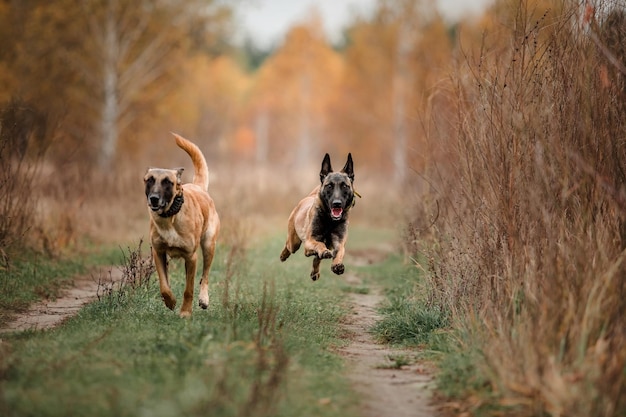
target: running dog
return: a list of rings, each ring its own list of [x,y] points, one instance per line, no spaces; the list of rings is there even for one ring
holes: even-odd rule
[[[201,246],[203,258],[203,269],[200,283],[199,306],[206,310],[209,303],[208,287],[209,283],[209,272],[216,249],[216,242],[220,227],[220,221],[213,201],[208,193],[209,175],[207,164],[202,152],[196,145],[177,134],[173,134],[177,145],[190,156],[194,167],[193,183],[183,184],[181,179],[183,168],[171,169],[149,168],[144,177],[145,193],[150,214],[150,237],[154,262],[159,279],[160,291],[166,306],[172,310],[176,307],[176,299],[171,290],[169,281],[167,256],[184,259],[185,265],[186,282],[181,310],[180,317],[190,317],[192,313],[194,282],[197,266],[197,249]]]
[[[320,276],[319,267],[322,259],[332,259],[331,269],[337,276],[344,273],[343,261],[348,231],[348,219],[350,210],[354,205],[355,192],[353,187],[354,177],[352,156],[349,152],[346,164],[340,172],[333,172],[328,153],[323,160],[320,173],[320,184],[306,197],[300,201],[292,211],[288,220],[288,233],[285,246],[280,255],[280,260],[284,262],[291,254],[296,252],[304,241],[304,254],[308,257],[313,256],[312,269],[310,276],[313,281],[317,280]]]

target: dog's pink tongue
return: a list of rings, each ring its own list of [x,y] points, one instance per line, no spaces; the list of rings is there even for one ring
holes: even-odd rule
[[[342,209],[340,208],[332,208],[331,210],[333,217],[337,218],[342,216]]]

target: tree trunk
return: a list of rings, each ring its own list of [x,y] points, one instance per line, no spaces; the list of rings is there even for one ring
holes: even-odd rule
[[[269,117],[267,109],[263,107],[256,116],[255,121],[255,135],[256,139],[255,154],[256,161],[259,166],[264,166],[267,164],[269,153],[269,140],[268,136],[269,126]]]
[[[118,92],[119,78],[117,70],[118,44],[116,29],[116,25],[113,13],[109,10],[105,24],[105,38],[103,55],[104,59],[103,66],[103,101],[100,128],[100,137],[101,141],[100,152],[98,156],[98,161],[100,168],[107,169],[111,166],[116,150],[118,138],[119,101]]]
[[[296,159],[298,166],[305,166],[310,159],[311,147],[311,129],[310,122],[311,100],[311,75],[306,68],[300,75],[300,92],[299,125],[298,146]]]
[[[410,74],[408,66],[408,55],[410,54],[412,45],[412,31],[408,23],[403,22],[400,26],[396,47],[395,68],[393,76],[392,85],[393,136],[394,140],[393,158],[394,168],[394,182],[400,186],[405,180],[407,168],[406,150],[407,144],[406,109],[407,92],[410,84],[409,80]]]

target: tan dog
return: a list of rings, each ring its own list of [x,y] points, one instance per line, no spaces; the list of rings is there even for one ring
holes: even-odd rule
[[[310,276],[315,281],[320,277],[319,268],[322,259],[332,259],[331,270],[337,275],[343,274],[344,270],[343,260],[348,233],[348,216],[350,210],[354,205],[355,192],[353,186],[354,176],[352,156],[348,154],[347,162],[341,172],[333,173],[328,153],[323,160],[320,175],[321,184],[314,189],[310,194],[299,202],[293,210],[288,221],[288,234],[285,246],[280,255],[280,260],[284,262],[290,255],[298,250],[303,241],[305,256],[314,256]]]
[[[199,305],[204,309],[208,308],[209,300],[208,289],[210,268],[213,260],[220,223],[213,200],[208,193],[209,174],[205,158],[197,146],[177,134],[173,134],[179,147],[187,152],[191,158],[194,166],[194,174],[193,183],[183,185],[180,179],[184,168],[172,169],[149,168],[144,178],[145,192],[150,213],[150,236],[154,261],[158,275],[161,294],[167,307],[173,310],[176,305],[176,299],[171,290],[167,267],[167,255],[173,258],[182,257],[185,262],[186,283],[180,317],[189,317],[192,313],[194,282],[197,265],[197,249],[201,246],[203,257],[203,270],[200,284]]]

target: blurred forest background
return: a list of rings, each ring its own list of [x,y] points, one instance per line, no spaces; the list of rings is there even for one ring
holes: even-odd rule
[[[24,236],[25,229],[52,252],[63,247],[85,231],[101,237],[128,230],[129,207],[128,202],[141,194],[141,175],[147,166],[185,166],[188,157],[174,147],[169,131],[177,132],[198,143],[207,157],[214,184],[244,185],[255,195],[271,182],[269,199],[280,199],[284,188],[310,177],[305,187],[313,188],[323,153],[330,152],[339,169],[350,151],[354,154],[359,182],[367,171],[382,182],[403,183],[410,170],[421,170],[428,159],[424,151],[426,103],[434,99],[433,85],[448,76],[446,68],[454,52],[455,30],[446,26],[427,1],[381,2],[371,21],[354,21],[341,45],[330,45],[323,35],[319,16],[292,28],[282,45],[273,50],[259,51],[251,41],[240,47],[231,42],[234,28],[232,11],[227,3],[209,0],[173,1],[77,0],[43,1],[0,1],[0,99],[2,115],[2,164],[21,171],[19,187],[12,172],[4,175],[1,190],[5,213],[23,214],[31,202],[38,214],[31,218],[8,214],[0,228],[0,248]],[[78,213],[110,212],[82,220]],[[37,196],[29,191],[31,187],[39,189]]]
[[[445,315],[454,336],[439,374],[443,394],[464,399],[470,411],[493,406],[506,407],[506,415],[613,416],[626,415],[626,109],[626,7],[623,0],[497,0],[479,17],[450,24],[437,13],[430,0],[380,0],[371,17],[355,19],[339,45],[324,39],[319,16],[294,26],[276,49],[260,51],[252,42],[233,44],[233,14],[226,3],[209,0],[18,0],[0,0],[0,258],[3,269],[26,247],[54,256],[87,241],[119,244],[147,233],[147,217],[141,179],[147,166],[185,167],[188,181],[192,170],[187,156],[173,144],[172,130],[198,143],[206,155],[211,173],[211,191],[224,225],[222,241],[250,236],[252,228],[282,228],[293,205],[316,184],[322,154],[330,152],[335,169],[341,168],[349,151],[354,156],[357,190],[363,195],[354,211],[354,221],[399,228],[406,258],[426,273],[429,308]]]
[[[454,111],[436,86],[449,80],[451,64],[464,55],[458,35],[461,26],[471,48],[478,48],[481,32],[494,23],[492,11],[475,21],[448,26],[429,1],[380,1],[371,19],[356,18],[340,44],[333,45],[324,37],[321,18],[313,11],[309,20],[291,28],[283,43],[270,50],[259,50],[251,39],[239,46],[232,41],[235,28],[231,4],[213,0],[167,1],[94,0],[24,1],[0,1],[0,82],[2,165],[13,167],[5,173],[0,191],[6,215],[0,223],[0,248],[28,240],[54,254],[86,233],[97,239],[121,240],[146,213],[134,214],[141,205],[141,176],[148,166],[187,166],[188,182],[192,171],[187,156],[174,146],[169,131],[177,132],[199,144],[209,162],[214,195],[220,208],[230,204],[216,190],[234,193],[238,187],[246,197],[232,196],[237,206],[255,207],[255,213],[287,210],[298,200],[286,196],[308,192],[315,184],[323,153],[330,152],[336,169],[342,167],[348,152],[354,153],[358,187],[383,185],[380,190],[365,193],[382,204],[370,214],[384,214],[397,205],[387,194],[418,178],[437,152],[436,137],[447,134],[444,127],[433,129],[432,104],[438,103],[437,117],[444,121]],[[252,202],[257,195],[267,196],[268,204]]]

